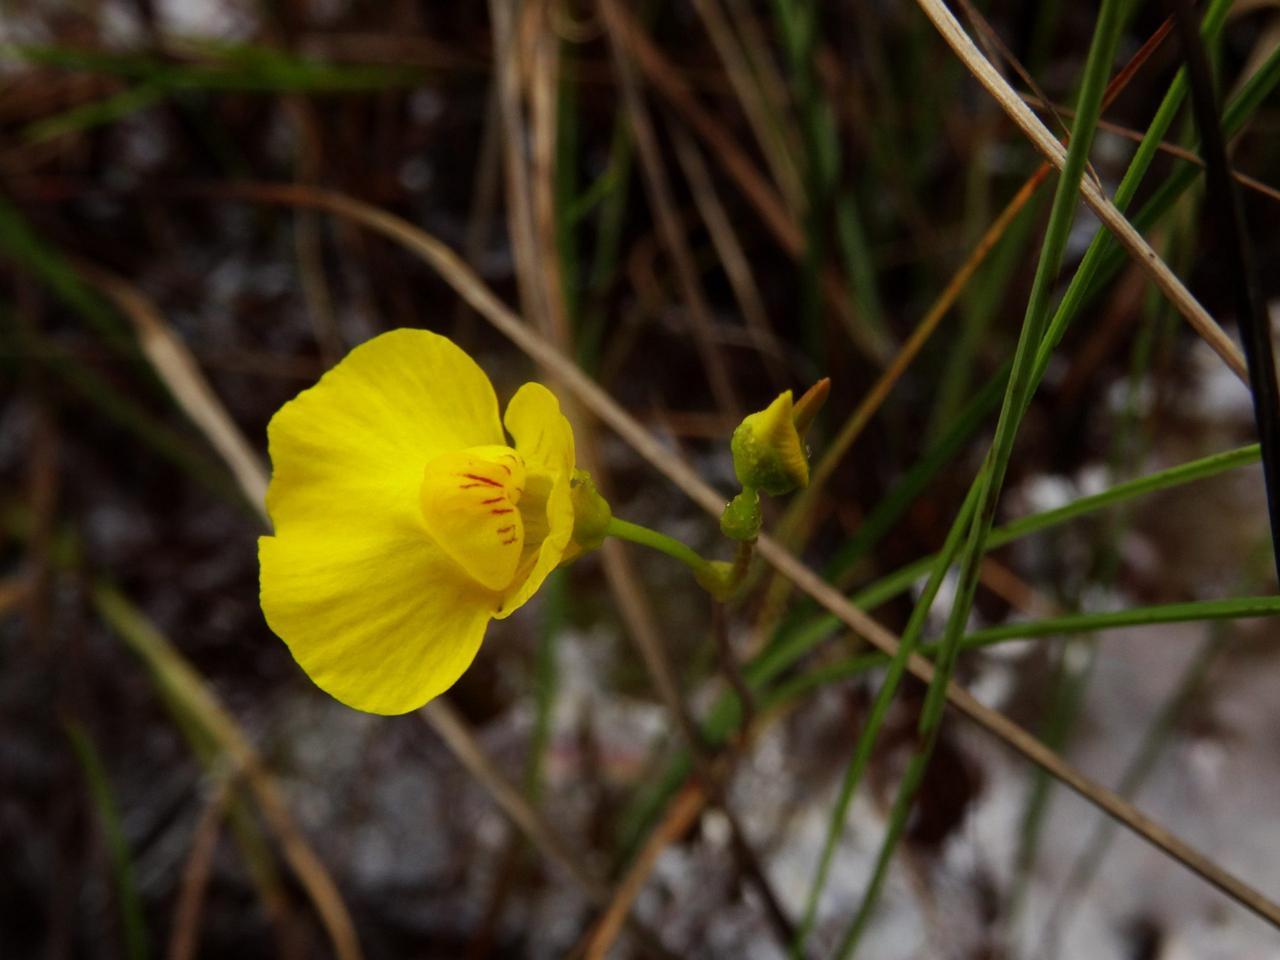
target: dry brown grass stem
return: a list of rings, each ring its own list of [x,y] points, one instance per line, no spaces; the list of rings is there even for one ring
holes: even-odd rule
[[[1192,295],[1181,281],[1097,185],[1085,177],[1080,183],[1080,194],[1101,220],[1196,331],[1248,387],[1248,376],[1244,357],[1236,345]],[[989,62],[941,0],[917,0],[918,4],[966,67],[994,98],[1042,155],[1059,170],[1065,163],[1066,151],[1012,87]]]
[[[352,920],[337,886],[295,822],[280,787],[243,731],[190,664],[177,653],[170,641],[119,592],[99,583],[92,591],[93,604],[102,619],[113,627],[152,670],[161,689],[205,730],[229,764],[228,777],[243,777],[264,819],[280,844],[282,855],[309,898],[327,932],[338,960],[360,960],[363,956]]]
[[[418,713],[435,731],[467,771],[486,790],[502,812],[524,833],[542,855],[565,870],[594,904],[603,905],[608,903],[607,887],[570,849],[527,801],[520,791],[502,775],[482,747],[467,723],[444,697],[433,700]]]
[[[335,192],[310,190],[294,185],[241,184],[214,188],[216,194],[263,202],[311,205],[354,220],[411,250],[447,281],[471,306],[535,361],[557,372],[559,381],[646,460],[712,516],[719,516],[725,499],[681,459],[673,454],[582,370],[512,312],[448,246],[396,216]],[[982,703],[953,682],[946,692],[950,705],[1138,835],[1265,920],[1280,928],[1280,906],[1172,833],[1115,792],[1085,776],[1020,726]],[[758,542],[758,553],[790,581],[856,633],[890,656],[897,652],[898,637],[843,596],[773,538],[763,535]],[[927,683],[933,677],[932,663],[917,655],[908,662],[911,673]]]
[[[722,353],[716,347],[712,333],[714,322],[675,202],[650,114],[641,91],[636,70],[623,39],[627,24],[622,20],[616,0],[600,0],[600,8],[610,41],[623,107],[628,115],[648,197],[656,219],[658,230],[671,261],[689,320],[689,325],[718,408],[732,415],[738,415],[741,407]]]
[[[803,232],[771,185],[758,171],[727,129],[702,106],[694,95],[681,70],[667,58],[649,38],[631,14],[615,2],[610,4],[613,35],[648,81],[698,137],[704,141],[710,153],[722,166],[785,252],[795,260],[804,254],[806,244]],[[841,321],[855,347],[879,367],[888,363],[892,345],[857,320],[853,312],[851,296],[838,275],[827,269],[820,278],[825,303]]]
[[[230,796],[231,782],[225,779],[216,785],[197,822],[182,877],[180,890],[167,952],[168,960],[193,960],[197,955],[202,908],[213,860]]]
[[[520,6],[520,22],[510,21],[511,4],[493,0],[496,52],[507,51],[499,88],[500,109],[507,128],[508,200],[522,301],[532,313],[533,322],[562,353],[568,353],[570,343],[562,267],[558,253],[555,193],[556,97],[559,69],[559,45],[553,1],[539,0]],[[665,180],[665,169],[658,162],[651,124],[633,85],[626,103],[655,202],[660,211],[659,224],[688,300],[703,360],[712,384],[719,384],[718,400],[730,411],[737,406],[726,366],[710,337],[712,324]],[[612,542],[602,554],[609,585],[627,629],[663,699],[696,752],[699,748],[697,730],[667,657],[662,636],[626,549]],[[564,397],[566,413],[575,425],[579,460],[607,492],[608,482],[594,439],[593,427],[570,396]],[[775,920],[781,916],[775,894],[731,811],[724,809],[734,834],[734,851],[744,872],[757,887]],[[523,135],[523,112],[515,80],[529,86],[531,159],[527,169],[519,144]],[[510,804],[513,798],[500,782],[490,781],[491,791],[499,802]],[[536,242],[521,242],[514,231],[527,229]],[[551,382],[558,383],[558,369],[543,367]],[[783,917],[781,941],[788,942],[790,933]]]
[[[131,321],[143,353],[185,413],[201,431],[229,468],[249,503],[266,523],[265,497],[267,486],[267,470],[261,459],[244,437],[212,389],[187,347],[172,331],[155,304],[135,286],[117,275],[93,265],[78,263],[77,268],[83,278],[103,294]]]
[[[490,0],[490,17],[492,25],[498,103],[501,119],[506,192],[505,205],[522,312],[535,323],[549,315],[544,298],[545,289],[536,272],[536,267],[531,258],[537,247],[531,200],[532,192],[529,172],[525,161],[526,127],[523,116],[522,77],[522,36],[514,19],[515,5],[506,0]]]
[[[555,178],[560,62],[560,38],[555,31],[554,0],[527,3],[528,16],[536,18],[537,29],[529,46],[531,65],[530,87],[531,143],[531,201],[537,245],[534,256],[543,289],[543,301],[546,314],[542,321],[547,334],[562,347],[569,343],[570,335],[564,289],[562,264],[558,255]]]
[[[790,145],[780,122],[782,114],[774,95],[785,88],[780,75],[773,67],[769,46],[761,45],[753,51],[739,36],[719,0],[691,0],[721,61],[756,141],[773,177],[793,214],[802,215],[807,203],[804,185],[792,151],[798,138],[793,137]],[[757,75],[768,71],[768,79]]]
[[[670,129],[677,157],[700,215],[717,253],[744,319],[747,330],[777,389],[783,390],[788,382],[786,365],[782,359],[784,349],[773,328],[746,254],[733,228],[729,215],[720,200],[702,154],[692,139],[679,124],[671,124]]]
[[[1233,168],[1231,172],[1233,178],[1244,187],[1276,201],[1280,202],[1280,189]],[[1158,151],[1203,168],[1204,163],[1200,156],[1193,151],[1167,141],[1161,141],[1157,146]],[[1134,142],[1141,142],[1144,136],[1142,132],[1120,124],[1103,119],[1098,121],[1099,129]],[[1046,102],[1041,97],[1024,95],[1024,99],[1030,106],[1041,108]],[[1056,109],[1068,117],[1074,116],[1074,110],[1059,105]]]
[[[643,847],[630,865],[625,876],[617,887],[604,913],[589,932],[582,953],[586,960],[605,960],[611,947],[616,940],[635,901],[644,887],[662,851],[686,833],[692,826],[707,804],[708,797],[701,785],[691,781],[679,791],[670,803],[660,825],[649,834]]]

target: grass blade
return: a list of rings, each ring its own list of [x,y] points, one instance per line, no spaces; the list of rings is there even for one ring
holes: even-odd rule
[[[147,960],[150,954],[148,936],[134,874],[132,859],[108,778],[99,753],[88,733],[78,721],[64,718],[63,725],[84,774],[91,798],[97,813],[111,862],[122,921],[126,952],[130,960]]]
[[[1237,190],[1231,176],[1209,62],[1188,0],[1167,0],[1175,14],[1190,83],[1195,121],[1200,133],[1205,163],[1209,209],[1218,221],[1219,256],[1227,261],[1237,306],[1237,317],[1248,367],[1255,420],[1261,444],[1264,477],[1276,573],[1280,578],[1280,401],[1270,327],[1257,284]]]
[[[974,516],[961,554],[956,595],[920,720],[919,733],[922,742],[911,762],[896,795],[887,832],[864,898],[841,941],[837,955],[842,958],[852,957],[875,905],[896,846],[903,832],[938,738],[948,687],[964,630],[976,593],[981,559],[994,521],[997,501],[1009,463],[1016,434],[1032,391],[1036,355],[1049,318],[1049,300],[1053,283],[1059,271],[1078,202],[1077,197],[1105,90],[1107,78],[1123,24],[1121,0],[1103,0],[1087,58],[1070,143],[1054,196],[1050,217],[993,444],[975,487]],[[935,566],[930,585],[939,583],[949,561],[944,549],[944,561]],[[958,541],[958,523],[947,540],[953,551]],[[926,613],[932,596],[917,603]],[[924,615],[913,613],[913,621],[923,621]]]

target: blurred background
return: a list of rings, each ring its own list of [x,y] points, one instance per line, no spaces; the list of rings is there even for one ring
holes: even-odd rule
[[[356,344],[395,326],[425,327],[455,338],[491,374],[502,400],[540,371],[393,230],[369,229],[369,209],[385,211],[451,247],[477,276],[727,498],[734,490],[727,438],[742,415],[827,376],[833,393],[809,438],[817,474],[805,497],[770,504],[765,524],[818,572],[896,633],[906,627],[928,566],[903,569],[939,549],[991,442],[1054,191],[1036,153],[913,4],[847,0],[495,0],[490,4],[391,0],[3,0],[0,4],[0,531],[0,957],[9,958],[776,957],[813,902],[807,956],[834,956],[865,894],[915,736],[925,686],[904,680],[848,808],[839,790],[883,676],[883,663],[764,567],[720,622],[741,673],[718,654],[710,602],[675,562],[627,547],[564,568],[520,615],[492,626],[478,659],[436,714],[381,719],[343,708],[312,685],[266,626],[258,605],[256,548],[268,418]],[[1093,280],[1067,289],[1099,226],[1082,208],[1053,297],[1070,324],[1021,425],[996,523],[1015,527],[986,556],[958,682],[1264,893],[1280,897],[1276,588],[1249,392],[1121,251],[1100,241]],[[858,948],[862,957],[1280,957],[1278,932],[961,718],[950,714]],[[1276,313],[1280,255],[1280,17],[1273,2],[1238,0],[1209,40],[1264,298]],[[1056,135],[1070,126],[1097,13],[1095,4],[954,3],[969,33]],[[1234,292],[1207,214],[1190,110],[1182,104],[1128,211],[1150,242],[1233,336]],[[1161,3],[1130,3],[1087,173],[1112,195],[1182,62]],[[714,521],[581,405],[577,435],[617,513],[728,557]],[[955,584],[947,580],[923,636],[940,636]],[[814,878],[835,809],[840,829],[827,875]],[[707,799],[697,766],[715,766],[724,789]],[[694,764],[682,711],[707,743]],[[752,688],[746,726],[732,690]]]

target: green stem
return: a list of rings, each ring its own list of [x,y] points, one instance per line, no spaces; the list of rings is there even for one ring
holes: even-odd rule
[[[680,541],[652,529],[612,516],[605,530],[605,536],[612,536],[658,550],[682,562],[694,573],[697,583],[717,600],[723,602],[731,599],[745,581],[754,548],[754,540],[738,542],[733,562],[708,560]]]
[[[610,519],[604,534],[654,549],[666,554],[686,565],[697,576],[707,575],[712,570],[712,563],[682,542],[652,529],[623,520],[615,516]]]

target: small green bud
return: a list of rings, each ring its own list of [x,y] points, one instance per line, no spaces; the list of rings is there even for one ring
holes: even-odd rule
[[[725,561],[709,561],[703,571],[695,575],[696,582],[717,600],[725,602],[732,598],[738,584],[733,563]]]
[[[809,465],[802,437],[827,398],[831,381],[825,378],[816,383],[794,404],[791,390],[783,392],[765,409],[747,416],[735,430],[731,440],[731,448],[736,476],[744,490],[760,490],[772,496],[781,496],[809,485]]]
[[[583,552],[595,549],[601,545],[612,517],[611,508],[599,492],[588,472],[575,468],[570,483],[571,496],[575,514],[572,541],[565,555],[565,561],[574,559]]]
[[[724,536],[738,542],[752,542],[758,537],[762,521],[758,491],[751,489],[745,489],[727,504],[720,519],[720,528]]]
[[[793,419],[792,392],[788,390],[781,394],[764,410],[747,416],[735,430],[730,441],[736,477],[743,488],[761,490],[772,496],[780,496],[808,485],[809,469],[802,441]]]

